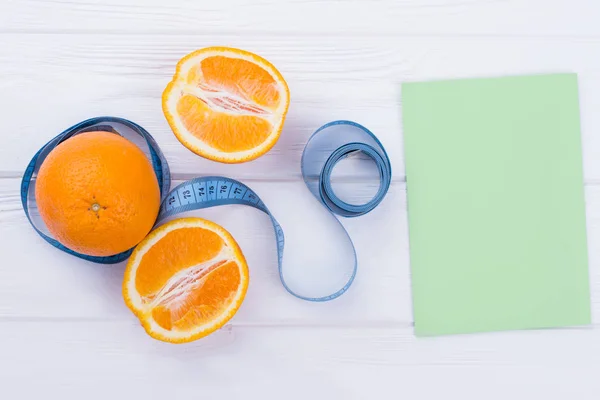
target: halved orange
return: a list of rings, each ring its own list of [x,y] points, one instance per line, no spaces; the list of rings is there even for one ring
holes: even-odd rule
[[[246,294],[249,278],[248,268],[244,257],[234,238],[222,227],[212,222],[199,218],[182,218],[171,221],[151,232],[135,249],[127,264],[123,286],[123,295],[126,304],[140,320],[147,333],[155,339],[175,343],[189,342],[208,335],[223,326],[238,310]]]
[[[175,75],[164,91],[162,99],[163,111],[174,133],[180,142],[189,149],[202,156],[220,162],[233,163],[249,161],[262,155],[272,148],[280,136],[289,105],[290,97],[287,84],[277,69],[266,60],[252,53],[238,49],[222,47],[211,47],[198,50],[187,55],[178,62]]]

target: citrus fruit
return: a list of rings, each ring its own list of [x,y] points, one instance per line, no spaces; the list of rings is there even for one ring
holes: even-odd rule
[[[91,256],[107,256],[114,255],[132,248],[146,236],[154,224],[160,205],[160,190],[152,165],[141,149],[123,137],[109,132],[98,131],[79,134],[66,140],[51,151],[40,167],[35,184],[35,198],[40,215],[51,234],[62,244],[72,250]]]
[[[246,261],[239,247],[231,235],[222,227],[212,222],[199,218],[181,218],[169,222],[152,231],[135,249],[127,264],[123,285],[123,295],[126,304],[140,320],[147,333],[155,339],[175,343],[189,342],[209,334],[224,325],[238,310],[246,294],[249,279]]]
[[[289,89],[284,79],[274,66],[264,59],[252,53],[238,49],[221,47],[211,47],[195,51],[181,59],[177,65],[175,75],[164,91],[162,99],[163,111],[175,135],[182,144],[199,155],[217,161],[229,163],[245,162],[261,156],[274,146],[280,135],[289,104]]]

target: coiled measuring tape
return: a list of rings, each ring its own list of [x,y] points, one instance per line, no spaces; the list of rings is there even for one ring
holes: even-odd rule
[[[128,129],[145,140],[161,191],[162,202],[156,224],[169,217],[185,212],[229,204],[246,205],[262,211],[269,216],[273,226],[277,243],[278,270],[282,284],[287,291],[298,298],[310,301],[327,301],[338,297],[348,289],[354,280],[357,270],[356,251],[346,231],[346,235],[352,247],[354,264],[347,280],[340,289],[329,295],[316,297],[303,295],[291,289],[284,279],[283,256],[285,239],[283,229],[257,194],[245,184],[230,178],[218,176],[199,177],[182,183],[168,192],[171,180],[168,165],[164,156],[150,134],[140,126],[128,120],[112,117],[99,117],[84,121],[68,129],[54,138],[36,153],[26,169],[21,186],[21,198],[24,210],[31,224],[41,237],[56,248],[89,261],[107,264],[120,262],[129,257],[133,249],[108,257],[98,257],[81,254],[66,247],[44,232],[35,225],[31,218],[28,204],[34,176],[46,157],[58,144],[79,133],[100,130],[121,134],[122,127]],[[387,155],[382,145],[368,129],[352,121],[334,121],[318,129],[309,140],[302,155],[302,175],[309,190],[331,213],[346,217],[356,217],[367,213],[376,207],[383,199],[391,183],[391,166]],[[333,168],[337,162],[357,152],[362,152],[374,161],[379,172],[380,184],[377,194],[368,203],[361,205],[350,204],[339,199],[333,191],[330,179]],[[332,217],[343,227],[337,218]]]

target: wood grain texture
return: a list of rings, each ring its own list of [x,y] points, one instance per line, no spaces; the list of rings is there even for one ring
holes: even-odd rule
[[[600,7],[595,0],[530,0],[526,1],[480,0],[407,0],[397,1],[375,0],[368,1],[306,0],[266,0],[262,1],[232,0],[212,2],[188,0],[173,0],[168,3],[158,0],[130,0],[118,1],[86,0],[47,1],[43,0],[4,0],[0,5],[0,27],[6,32],[40,32],[55,31],[81,33],[88,32],[112,32],[125,33],[158,32],[165,33],[186,31],[201,32],[212,34],[258,32],[278,33],[289,32],[305,36],[319,36],[323,34],[385,35],[491,35],[526,36],[537,35],[560,36],[598,35],[600,31],[597,22]]]
[[[455,394],[462,399],[555,399],[574,398],[586,400],[596,399],[600,384],[596,376],[600,359],[600,337],[592,330],[582,329],[458,336],[437,340],[415,339],[410,329],[335,329],[327,328],[229,327],[197,343],[175,346],[157,342],[144,336],[139,325],[127,322],[68,322],[48,322],[0,323],[0,349],[4,360],[10,360],[10,367],[3,370],[3,393],[10,398],[36,398],[42,393],[49,398],[84,398],[92,400],[111,398],[146,398],[151,399],[197,397],[235,399],[241,398],[292,399],[391,399],[404,398],[430,400]]]
[[[367,126],[381,139],[392,161],[394,179],[402,180],[404,176],[401,117],[401,81],[556,72],[577,72],[580,80],[585,176],[587,182],[600,182],[600,136],[594,133],[600,129],[600,96],[600,41],[591,39],[555,39],[402,38],[310,37],[278,35],[220,36],[220,42],[257,52],[273,62],[288,80],[292,97],[289,114],[281,138],[272,151],[254,162],[241,165],[225,165],[202,159],[183,147],[172,133],[162,113],[160,95],[171,77],[178,59],[193,49],[216,43],[213,35],[127,35],[125,40],[119,35],[7,35],[0,49],[0,84],[0,108],[11,111],[3,116],[3,144],[0,148],[0,169],[19,176],[31,157],[47,140],[73,124],[87,118],[100,115],[123,116],[141,124],[153,134],[164,151],[175,174],[222,174],[242,178],[281,179],[300,179],[300,157],[306,141],[319,126],[334,119],[352,119]],[[348,176],[359,177],[361,173],[351,169]]]

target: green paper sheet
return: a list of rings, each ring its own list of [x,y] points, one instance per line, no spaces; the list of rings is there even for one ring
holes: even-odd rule
[[[415,333],[419,336],[584,325],[591,322],[577,78],[575,74],[549,75],[411,83],[402,84],[402,103],[407,184],[409,230]]]

